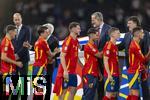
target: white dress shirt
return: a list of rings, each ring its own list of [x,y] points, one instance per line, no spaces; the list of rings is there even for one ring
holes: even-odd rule
[[[18,38],[20,31],[22,27],[22,23],[19,27],[15,26],[17,27],[17,31],[16,38]]]

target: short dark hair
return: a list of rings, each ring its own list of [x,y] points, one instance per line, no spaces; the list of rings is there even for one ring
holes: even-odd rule
[[[111,27],[108,31],[109,36],[114,32],[118,30],[119,30],[119,28],[113,27]]]
[[[44,34],[44,31],[48,29],[46,26],[40,26],[38,29],[38,33],[40,36],[43,32]]]
[[[7,25],[5,29],[5,32],[8,33],[10,31],[17,29],[15,25]]]
[[[141,24],[140,19],[136,16],[132,16],[128,18],[127,21],[132,21],[138,25],[136,26],[141,26]]]
[[[81,25],[77,22],[71,22],[69,25],[69,31],[73,28],[79,25]]]
[[[98,33],[98,29],[96,28],[92,28],[94,27],[90,28],[89,28],[87,32],[88,36],[90,34],[96,34],[97,31]]]
[[[132,32],[133,32],[134,37],[136,33],[142,30],[142,27],[138,26],[139,27],[135,27]]]

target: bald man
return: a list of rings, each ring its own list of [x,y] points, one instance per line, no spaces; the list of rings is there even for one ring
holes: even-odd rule
[[[17,33],[15,39],[12,40],[13,45],[14,47],[16,60],[21,61],[23,65],[23,67],[21,68],[18,67],[17,70],[18,75],[20,75],[24,77],[24,81],[26,82],[28,71],[29,53],[30,44],[29,44],[31,40],[31,35],[30,31],[28,27],[22,24],[22,17],[20,13],[14,13],[13,17],[13,21],[15,25],[17,28]],[[26,84],[24,84],[24,91],[25,95],[24,93],[23,98],[26,99],[27,97],[27,92],[26,94],[27,88]]]

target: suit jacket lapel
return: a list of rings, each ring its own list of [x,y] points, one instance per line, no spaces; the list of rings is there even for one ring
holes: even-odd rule
[[[98,43],[98,47],[101,41],[102,37],[105,33],[106,28],[105,27],[105,23],[102,28],[100,33],[100,37]]]
[[[22,34],[21,34],[23,30],[23,26],[22,26],[19,32],[18,39],[19,40],[21,38]]]

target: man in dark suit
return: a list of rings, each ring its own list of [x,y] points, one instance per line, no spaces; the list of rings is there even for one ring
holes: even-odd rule
[[[61,56],[60,55],[60,53],[57,53],[53,58],[53,63],[49,63],[47,66],[47,77],[46,75],[47,83],[47,90],[45,98],[45,100],[49,99],[47,100],[49,100],[51,96],[52,83],[52,79],[53,71],[55,67],[58,67],[57,57]],[[52,34],[54,30],[54,26],[52,24],[49,23],[42,25],[48,27],[49,31],[50,31],[50,35],[49,36],[47,39],[48,44],[50,49],[51,49],[52,52],[54,52],[54,50],[59,48],[59,40],[53,35]]]
[[[132,32],[135,27],[140,26],[141,26],[140,20],[139,20],[137,16],[132,16],[128,18],[127,21],[127,26],[129,30],[129,32],[125,33],[125,35],[123,41],[118,45],[118,49],[121,50],[125,49],[125,60],[127,68],[129,67],[129,58],[128,49],[133,36]],[[143,55],[147,55],[147,53],[148,53],[150,49],[149,50],[150,46],[150,36],[149,32],[148,32],[144,30],[144,38],[140,41],[140,45]],[[146,100],[149,98],[149,94],[150,94],[149,92],[148,83],[149,82],[146,81],[142,82],[143,99]]]
[[[17,28],[17,33],[15,39],[12,40],[13,45],[14,47],[16,60],[21,61],[23,63],[23,67],[22,68],[18,68],[17,66],[17,71],[18,75],[23,76],[24,78],[24,82],[27,82],[28,69],[29,55],[29,51],[28,49],[30,48],[30,44],[29,44],[31,40],[31,35],[30,31],[28,27],[22,24],[22,17],[20,13],[15,13],[13,16],[13,21]],[[24,84],[24,93],[25,95],[23,99],[27,99],[27,84],[21,83]],[[18,80],[17,81],[18,83]]]
[[[138,18],[135,16],[131,16],[133,17],[129,17],[127,20],[127,26],[129,30],[129,32],[125,33],[124,39],[122,41],[118,46],[118,49],[121,50],[125,49],[125,58],[126,66],[129,67],[129,58],[128,49],[133,36],[132,31],[135,27],[140,26],[140,22]]]
[[[103,53],[102,51],[104,47],[104,46],[109,39],[108,30],[112,27],[104,23],[103,18],[103,16],[101,12],[94,12],[91,16],[91,20],[92,26],[99,29],[99,39],[95,42],[97,46],[99,51],[100,51],[101,55],[101,58]],[[98,87],[98,91],[97,89],[98,93],[98,100],[102,100],[102,99],[104,95],[104,90],[103,86],[104,88],[104,84],[103,80],[99,82]],[[99,59],[99,67],[102,74],[103,76],[104,67],[103,63],[103,59],[101,59],[103,58]]]

